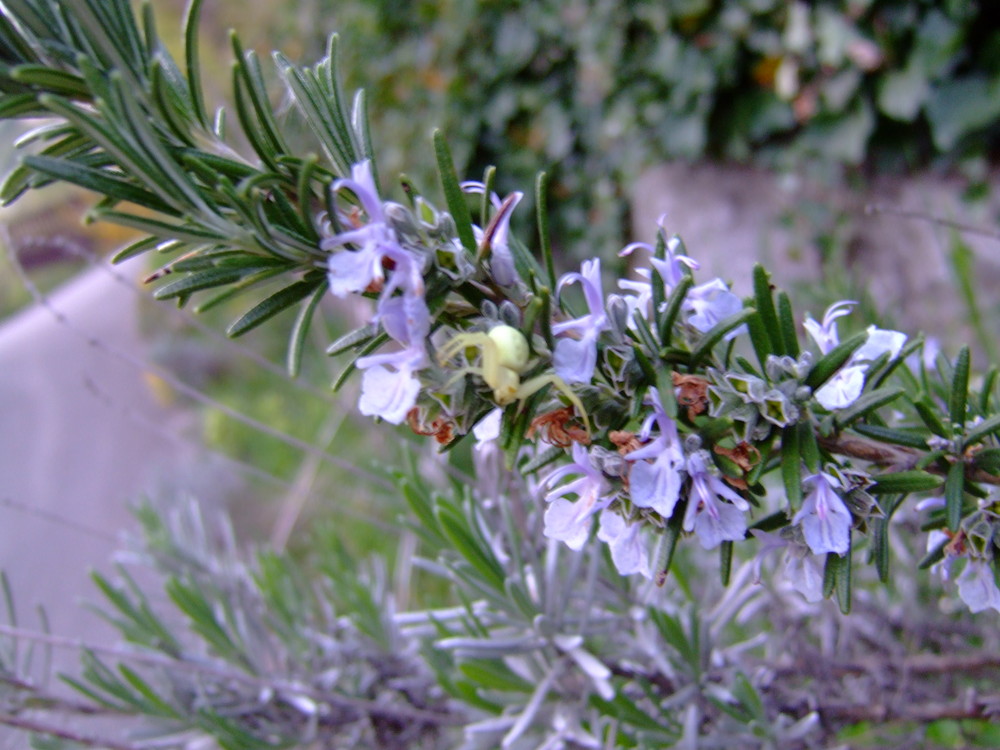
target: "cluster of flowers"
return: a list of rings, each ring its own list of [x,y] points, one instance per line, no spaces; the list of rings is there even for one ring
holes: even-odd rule
[[[359,410],[397,425],[407,420],[415,430],[447,442],[457,433],[475,431],[481,449],[498,441],[502,408],[552,387],[549,401],[569,400],[531,422],[548,442],[569,449],[570,460],[549,473],[537,484],[546,503],[545,534],[577,550],[589,541],[595,517],[599,519],[597,538],[609,545],[612,560],[622,575],[656,575],[656,539],[681,506],[680,529],[695,535],[706,550],[747,537],[751,504],[760,505],[744,479],[720,471],[712,454],[724,455],[745,471],[761,458],[757,446],[812,414],[846,409],[860,398],[871,363],[899,357],[907,338],[901,332],[868,327],[866,341],[815,391],[804,384],[816,355],[768,357],[765,378],[751,372],[705,368],[705,374],[673,375],[674,393],[666,394],[648,381],[640,391],[624,374],[634,359],[631,342],[640,340],[638,328],[654,329],[667,297],[683,283],[687,284],[676,326],[688,345],[743,311],[743,303],[720,278],[695,287],[688,277],[699,264],[681,253],[679,239],[668,240],[659,251],[644,243],[629,244],[619,255],[648,251],[650,265],[636,269],[636,279],[618,281],[620,293],[605,297],[599,259],[559,278],[555,294],[559,301],[565,287],[579,283],[587,313],[572,318],[556,312],[548,324],[549,351],[543,337],[521,331],[518,316],[532,296],[518,272],[509,234],[510,217],[523,195],[489,196],[495,213],[486,228],[473,227],[479,250],[474,259],[458,240],[450,216],[436,212],[418,198],[414,210],[380,200],[367,162],[333,185],[336,209],[321,247],[331,252],[328,263],[329,286],[335,296],[365,294],[376,297],[374,324],[397,345],[392,352],[363,355],[355,364],[363,373]],[[803,478],[804,499],[778,533],[749,529],[760,542],[759,560],[782,550],[784,577],[811,602],[822,598],[825,556],[850,552],[852,528],[862,525],[879,506],[864,490],[872,482],[864,473],[829,457],[822,469]],[[977,554],[954,545],[947,552],[947,566],[958,557],[969,558],[958,582],[959,592],[972,609],[1000,608],[1000,594],[984,549]],[[586,393],[644,400],[633,432],[597,424],[593,430],[581,396]],[[432,277],[448,279],[433,295],[441,300],[464,284],[482,292],[484,314],[433,315],[426,291]],[[807,315],[803,325],[822,357],[840,345],[837,323],[856,304],[846,300],[830,307],[819,323]],[[732,420],[734,449],[699,434],[692,418],[703,413]],[[731,341],[747,330],[739,321],[723,337]],[[466,192],[486,193],[483,183],[465,183]],[[687,406],[688,420],[667,406]],[[540,370],[541,374],[522,381],[522,374]],[[472,376],[470,402],[465,376]]]

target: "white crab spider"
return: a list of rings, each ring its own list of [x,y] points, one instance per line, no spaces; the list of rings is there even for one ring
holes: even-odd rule
[[[453,376],[452,381],[467,374],[479,376],[493,391],[494,401],[500,406],[505,406],[517,401],[523,401],[546,386],[551,385],[565,395],[583,419],[589,433],[590,428],[588,415],[580,399],[559,376],[551,373],[537,376],[522,382],[520,376],[529,366],[529,347],[525,336],[517,329],[508,325],[495,325],[489,332],[471,332],[456,334],[439,352],[439,359],[442,365],[462,350],[468,348],[478,348],[481,354],[479,366],[470,366],[462,368]]]

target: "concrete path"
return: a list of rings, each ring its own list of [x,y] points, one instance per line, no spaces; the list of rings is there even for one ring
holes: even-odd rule
[[[22,629],[39,629],[35,607],[44,606],[52,633],[108,646],[120,640],[100,618],[80,606],[81,599],[99,600],[88,574],[93,569],[111,572],[110,557],[120,546],[120,530],[136,526],[127,507],[183,460],[183,448],[149,426],[177,416],[156,403],[138,368],[110,354],[107,349],[82,336],[81,332],[108,347],[142,357],[145,348],[136,325],[137,296],[101,268],[92,268],[50,296],[51,305],[69,319],[71,326],[60,322],[51,310],[35,306],[0,325],[0,567],[10,579]],[[79,657],[72,649],[55,649],[55,669],[74,671]],[[116,272],[134,275],[141,269],[127,266]],[[1,611],[0,622],[8,622]]]

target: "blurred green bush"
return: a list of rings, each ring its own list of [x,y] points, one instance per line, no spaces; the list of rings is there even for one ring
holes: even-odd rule
[[[443,0],[344,2],[340,0],[299,0],[293,10],[286,1],[273,6],[273,24],[254,24],[270,33],[269,43],[310,56],[330,31],[341,32],[348,86],[368,89],[384,176],[405,170],[429,183],[429,131],[442,126],[456,150],[458,171],[474,178],[488,164],[498,164],[501,190],[529,187],[539,167],[550,172],[559,241],[582,252],[624,241],[629,183],[642,169],[665,160],[709,157],[800,171],[828,179],[929,166],[981,165],[997,144],[1000,109],[1000,33],[985,4],[953,0],[840,0],[813,4],[780,0],[560,1]]]

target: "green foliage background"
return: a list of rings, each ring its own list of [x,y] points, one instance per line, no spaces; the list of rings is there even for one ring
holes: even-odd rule
[[[342,32],[347,89],[362,85],[371,93],[382,176],[418,165],[417,178],[430,185],[429,131],[440,124],[455,150],[459,175],[473,176],[490,162],[500,165],[501,190],[530,185],[539,167],[552,171],[557,237],[587,256],[622,245],[629,182],[638,171],[662,159],[712,156],[840,177],[849,173],[986,160],[995,141],[1000,36],[981,20],[979,7],[960,3],[828,3],[816,6],[778,3],[442,2],[342,4],[306,1],[262,7],[212,5],[212,30],[225,28],[227,11],[241,30],[269,32],[262,51],[277,47],[308,63],[321,56],[320,39],[332,28]],[[295,556],[263,556],[245,568],[232,561],[230,579],[214,575],[213,561],[226,558],[216,549],[192,550],[187,528],[170,529],[154,514],[144,513],[148,551],[168,578],[168,595],[208,651],[251,675],[222,674],[210,687],[220,701],[205,708],[183,680],[154,685],[124,666],[113,670],[88,656],[85,694],[114,710],[132,710],[216,734],[227,747],[250,747],[261,725],[279,739],[258,746],[289,745],[318,731],[302,701],[326,686],[261,700],[256,678],[272,666],[254,660],[273,651],[291,679],[309,681],[318,655],[330,656],[329,632],[343,626],[336,647],[367,658],[350,660],[359,692],[406,703],[431,694],[423,683],[411,694],[395,689],[397,639],[420,639],[436,680],[449,695],[488,712],[512,714],[572,648],[527,644],[540,665],[528,680],[496,671],[497,635],[575,628],[575,613],[551,592],[572,591],[576,571],[552,565],[544,616],[521,592],[536,582],[507,574],[519,562],[499,561],[482,529],[502,530],[516,559],[524,540],[508,530],[494,508],[488,522],[458,481],[441,494],[424,486],[425,474],[416,465],[393,477],[415,516],[428,571],[452,583],[463,604],[484,595],[502,617],[482,619],[470,605],[450,630],[427,614],[434,636],[394,630],[383,571],[360,576],[350,548],[308,539],[297,557],[322,573],[300,590]],[[733,635],[728,613],[698,613],[698,599],[682,581],[675,592],[677,613],[651,612],[658,640],[685,685],[727,733],[735,726],[779,747],[789,729],[785,716],[774,718],[738,666],[708,675],[718,633],[732,639],[770,631],[781,612],[766,612]],[[197,180],[231,224],[197,226],[204,217],[167,189],[178,224],[163,229],[164,237],[183,227],[192,246],[233,242],[236,210],[256,199],[262,226],[297,229],[299,218],[249,191],[238,196],[204,167]],[[127,638],[160,651],[190,671],[198,658],[179,650],[152,615],[144,592],[98,580]],[[283,400],[257,398],[270,386],[234,375],[247,389],[229,393],[242,410],[254,404],[270,425],[316,443],[323,426],[317,414],[300,415]],[[281,149],[265,139],[252,146],[274,172],[267,177],[290,194],[321,196],[332,175],[304,160],[278,159]],[[242,248],[253,262],[283,263],[288,274],[308,267],[310,290],[322,295],[310,235],[269,234],[267,246]],[[211,413],[206,431],[216,443],[280,477],[294,472],[296,454],[228,431]],[[655,721],[640,715],[607,732],[639,744],[648,736],[671,742],[688,731],[657,695]],[[200,113],[186,111],[185,89],[165,76],[157,90],[181,95],[151,102],[148,110],[198,120]],[[357,522],[351,541],[363,550],[392,546],[393,538]],[[614,576],[608,586],[608,616],[622,617],[629,581]],[[264,91],[248,61],[237,88],[250,98]],[[149,124],[121,114],[107,96],[98,113],[121,125]],[[205,156],[171,144],[162,153],[198,167]],[[593,726],[630,706],[592,704]],[[249,112],[245,133],[270,134],[269,123]],[[236,182],[256,168],[219,159]],[[299,300],[282,297],[262,310],[277,315]],[[56,77],[68,97],[78,94],[78,78]],[[90,123],[90,108],[64,106],[82,124]],[[283,123],[278,140],[308,139]],[[940,724],[933,739],[947,745],[950,725]],[[593,602],[579,601],[580,620],[593,616]],[[28,69],[22,78],[42,87],[41,71]],[[119,82],[96,81],[112,95],[125,90]],[[438,591],[423,589],[416,604],[434,600]],[[925,732],[911,721],[902,728],[910,737]],[[185,301],[193,285],[166,293]],[[975,723],[967,730],[987,736],[988,725]],[[589,688],[569,685],[566,693],[586,695]],[[595,553],[592,576],[607,563]],[[311,80],[292,71],[291,85]],[[143,177],[148,184],[187,185]],[[191,274],[216,271],[188,264]],[[92,172],[73,172],[84,185]],[[122,218],[103,205],[104,218]],[[759,285],[771,303],[766,277]]]
[[[473,176],[496,163],[502,190],[529,185],[537,169],[549,170],[558,204],[556,235],[583,255],[626,241],[627,200],[631,182],[640,171],[664,160],[711,158],[805,172],[832,180],[925,167],[960,167],[975,176],[996,147],[1000,109],[1000,34],[981,3],[904,0],[846,0],[813,4],[763,0],[658,2],[601,0],[498,2],[491,0],[344,3],[331,0],[302,0],[256,11],[273,15],[271,42],[284,49],[299,45],[307,58],[331,29],[345,35],[343,66],[349,87],[364,85],[369,93],[384,175],[431,164],[422,155],[431,129],[439,125],[454,145],[458,173]]]

